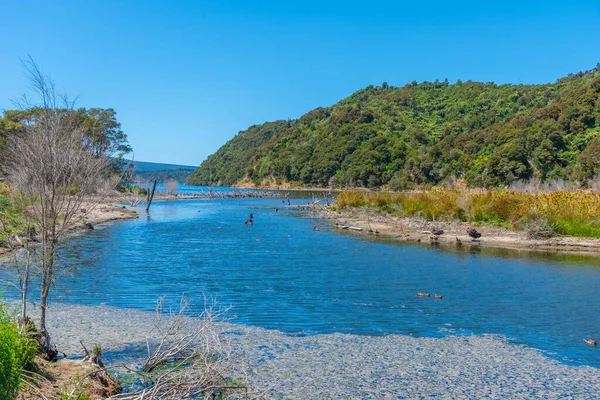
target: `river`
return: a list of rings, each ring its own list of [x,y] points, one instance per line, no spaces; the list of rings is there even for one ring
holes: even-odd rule
[[[61,244],[61,264],[77,266],[72,272],[60,277],[53,293],[52,301],[85,305],[105,305],[125,309],[152,310],[159,295],[175,301],[184,294],[198,308],[202,307],[204,295],[213,296],[223,305],[232,307],[230,313],[236,323],[280,331],[295,336],[335,333],[380,336],[394,333],[419,337],[492,334],[505,336],[512,342],[541,350],[548,356],[567,364],[600,367],[600,351],[584,344],[582,338],[600,337],[600,260],[592,257],[555,255],[484,249],[476,251],[397,243],[390,239],[341,232],[327,220],[318,219],[308,212],[286,207],[287,202],[275,198],[207,199],[153,202],[149,215],[142,212],[139,220],[109,223],[97,226],[95,230],[78,232]],[[251,212],[254,216],[254,226],[243,224]],[[307,199],[292,198],[292,205],[305,204]],[[418,298],[416,292],[430,292],[431,298]],[[443,300],[433,299],[434,292],[443,295]]]

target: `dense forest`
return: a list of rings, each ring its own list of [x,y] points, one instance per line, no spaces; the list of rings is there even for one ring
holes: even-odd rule
[[[242,131],[201,164],[188,180],[190,184],[211,184],[231,185],[248,180],[258,185],[266,181],[281,183],[289,182],[307,186],[327,186],[334,183],[341,186],[375,187],[386,186],[392,189],[403,189],[425,184],[440,184],[455,178],[462,179],[470,186],[487,187],[507,185],[516,180],[538,178],[543,181],[562,179],[583,184],[600,172],[600,64],[596,69],[567,76],[552,84],[523,85],[484,83],[468,81],[451,84],[447,81],[412,83],[403,87],[369,86],[330,107],[314,109],[296,120],[268,122]]]

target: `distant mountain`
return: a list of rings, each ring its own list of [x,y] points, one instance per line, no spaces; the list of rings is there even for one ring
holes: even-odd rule
[[[238,134],[205,160],[189,178],[188,183],[232,185],[238,183],[261,185],[288,183],[307,186],[328,186],[331,181],[343,186],[384,187],[403,189],[422,184],[439,184],[458,178],[473,186],[483,187],[502,186],[521,179],[538,178],[543,181],[563,179],[582,183],[595,176],[600,176],[600,65],[596,69],[566,76],[551,84],[526,85],[483,83],[468,81],[451,84],[447,81],[412,83],[401,87],[369,86],[330,107],[314,109],[296,120],[281,120],[252,126]]]
[[[194,171],[197,167],[184,165],[170,164],[159,163],[138,161],[137,161],[133,161],[134,165],[135,171],[140,172],[158,171],[177,170],[190,170]],[[126,163],[130,163],[132,160],[125,160]]]
[[[173,179],[182,184],[184,184],[196,167],[183,165],[158,163],[138,161],[133,161],[134,167],[134,180],[143,181],[152,181],[156,179],[160,184],[167,180]],[[126,163],[131,163],[131,160],[126,160]]]

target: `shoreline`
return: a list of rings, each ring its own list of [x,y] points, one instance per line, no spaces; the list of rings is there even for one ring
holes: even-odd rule
[[[306,336],[293,336],[280,331],[227,322],[219,323],[219,329],[246,358],[231,374],[247,378],[251,390],[269,389],[269,398],[303,399],[316,397],[333,398],[422,398],[430,396],[445,398],[552,398],[557,396],[591,398],[600,397],[600,367],[565,364],[535,348],[513,343],[508,337],[494,334],[472,335],[453,334],[440,338],[418,337],[402,334],[372,336],[337,333]],[[104,352],[103,360],[110,365],[125,363],[136,367],[146,355],[146,336],[151,328],[154,313],[132,309],[123,309],[102,305],[88,306],[65,303],[50,303],[48,328],[56,342],[72,359],[82,357],[80,340],[90,347],[95,343],[101,344]],[[369,214],[368,219],[356,210],[336,212],[308,206],[300,206],[308,210],[321,211],[324,218],[340,223],[364,224],[366,235],[369,228],[392,238],[401,233],[400,241],[429,243],[429,235],[421,232],[438,227],[448,232],[444,240],[440,239],[440,246],[456,246],[453,231],[458,232],[465,227],[459,223],[431,222]],[[96,206],[95,213],[89,220],[99,224],[110,221],[134,219],[140,216],[130,207],[115,203],[121,200],[112,199]],[[494,230],[505,231],[500,228],[476,227],[484,234],[483,241],[472,246],[503,247],[486,242],[486,235],[493,236]],[[514,240],[519,240],[519,233],[513,232]],[[460,236],[469,239],[464,230]]]
[[[327,398],[377,398],[400,397],[419,398],[435,395],[447,398],[526,398],[555,397],[558,392],[567,396],[600,396],[600,369],[592,366],[564,364],[534,348],[512,342],[503,335],[451,335],[440,338],[420,337],[398,334],[371,336],[336,333],[307,336],[292,336],[279,331],[228,322],[218,322],[216,328],[229,341],[242,360],[231,372],[231,376],[245,376],[251,391],[269,389],[269,398],[312,398],[320,396]],[[62,303],[50,303],[50,320],[49,330],[62,350],[72,357],[81,357],[80,339],[89,346],[97,342],[103,349],[103,360],[109,365],[124,364],[136,366],[146,357],[146,340],[155,316],[153,312],[116,308],[102,305],[90,306]]]
[[[90,229],[84,223],[90,223],[94,226],[105,223],[115,221],[121,221],[135,219],[139,218],[139,214],[135,210],[135,208],[119,204],[115,204],[122,199],[111,198],[107,198],[93,205],[88,211],[87,208],[91,205],[85,203],[82,205],[80,220],[69,229],[70,232],[73,232]],[[11,247],[0,246],[0,257],[8,257],[21,247],[9,248]]]
[[[324,219],[332,220],[336,227],[342,230],[345,224],[362,230],[350,230],[357,234],[376,234],[388,237],[400,242],[413,243],[428,243],[448,247],[483,247],[562,254],[574,254],[600,257],[600,239],[596,238],[560,237],[545,239],[529,239],[525,233],[498,227],[472,224],[460,221],[428,221],[422,218],[396,217],[381,213],[374,210],[368,215],[355,209],[347,209],[335,211],[321,206],[316,211],[321,212]],[[483,235],[479,240],[473,241],[466,232],[467,228],[475,228]],[[435,229],[440,229],[445,232],[436,239],[430,232]]]

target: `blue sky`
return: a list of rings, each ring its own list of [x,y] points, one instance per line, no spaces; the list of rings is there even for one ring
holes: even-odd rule
[[[552,82],[563,75],[595,67],[600,61],[600,1],[499,1],[495,2],[401,1],[174,1],[93,0],[59,1],[0,0],[0,109],[13,108],[11,101],[28,90],[18,58],[31,55],[70,97],[79,96],[78,107],[114,107],[135,151],[136,160],[197,165],[243,128],[270,120],[296,118],[315,107],[330,105],[369,84],[403,85],[412,81],[456,79],[518,83]]]

